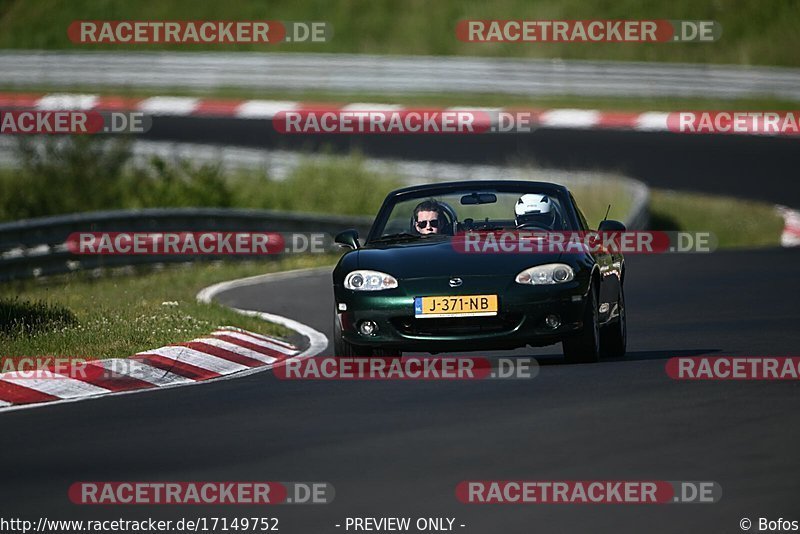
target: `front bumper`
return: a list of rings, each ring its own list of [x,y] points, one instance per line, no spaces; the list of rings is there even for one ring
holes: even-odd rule
[[[402,295],[399,290],[370,293],[349,291],[340,286],[334,288],[338,321],[344,340],[355,345],[408,351],[431,352],[507,349],[528,346],[541,346],[553,344],[582,330],[582,319],[589,285],[588,280],[575,280],[569,283],[551,286],[525,286],[518,284],[500,289],[489,284],[470,284],[469,292],[463,289],[431,293],[421,288],[406,287]],[[470,295],[468,294],[498,294],[498,316],[453,318],[414,318],[414,296]],[[373,321],[378,327],[372,335],[361,334],[359,328],[362,321]],[[559,315],[561,325],[553,329],[545,324],[545,318],[551,314]]]

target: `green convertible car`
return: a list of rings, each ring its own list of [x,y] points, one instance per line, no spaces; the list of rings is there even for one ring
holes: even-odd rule
[[[626,349],[626,322],[623,286],[625,271],[623,256],[600,247],[564,246],[564,235],[584,235],[590,228],[567,188],[551,183],[500,180],[453,182],[407,187],[388,194],[363,244],[354,229],[336,235],[336,242],[351,249],[344,254],[333,271],[335,348],[337,356],[394,356],[406,351],[435,353],[518,348],[562,343],[565,357],[570,362],[596,362],[602,354],[622,358]],[[621,222],[604,220],[598,229],[603,232],[620,232],[626,230]]]

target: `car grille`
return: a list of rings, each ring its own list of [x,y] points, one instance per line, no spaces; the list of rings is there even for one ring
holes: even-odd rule
[[[403,334],[417,336],[478,335],[484,333],[499,333],[511,331],[519,325],[522,319],[522,314],[516,313],[507,313],[489,317],[438,318],[418,319],[412,316],[396,317],[390,320],[394,327]]]

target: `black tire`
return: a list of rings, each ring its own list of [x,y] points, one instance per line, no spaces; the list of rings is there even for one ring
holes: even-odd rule
[[[603,357],[614,358],[622,358],[625,356],[627,344],[627,332],[624,290],[621,283],[618,297],[619,317],[615,322],[602,328],[601,333],[601,352]]]
[[[334,345],[335,357],[368,357],[373,355],[373,352],[370,348],[354,345],[348,342],[343,338],[341,329],[338,318],[334,317]]]
[[[594,286],[590,289],[584,312],[583,321],[584,326],[581,333],[573,337],[567,338],[562,341],[563,352],[567,363],[593,363],[599,361],[600,347],[600,338],[599,319],[596,289]]]

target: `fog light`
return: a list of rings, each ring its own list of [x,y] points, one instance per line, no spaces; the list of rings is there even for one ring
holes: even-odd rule
[[[373,321],[368,320],[360,322],[359,330],[361,334],[370,336],[375,334],[378,328],[377,324]]]
[[[548,327],[552,329],[556,329],[561,325],[561,321],[559,316],[554,314],[546,316],[545,322]]]

